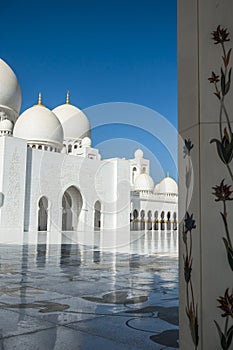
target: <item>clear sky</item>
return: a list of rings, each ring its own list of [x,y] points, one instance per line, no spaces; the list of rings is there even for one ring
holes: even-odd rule
[[[139,104],[153,109],[165,117],[176,127],[177,123],[177,69],[176,46],[176,0],[146,0],[103,0],[31,1],[20,1],[12,0],[1,3],[1,57],[11,66],[18,76],[23,96],[22,111],[34,104],[37,99],[38,92],[42,92],[44,104],[51,109],[65,101],[66,90],[70,90],[72,103],[82,109],[95,105],[112,102],[125,102]],[[109,157],[110,149],[113,156],[132,157],[135,147],[140,146],[152,161],[153,178],[157,181],[163,176],[156,169],[151,151],[165,173],[169,171],[172,177],[176,177],[176,167],[165,146],[159,143],[154,136],[154,130],[159,128],[151,117],[151,135],[140,128],[128,129],[123,125],[112,125],[95,128],[92,133],[93,144],[98,145],[104,157]],[[130,143],[121,143],[117,148],[117,142],[108,140],[126,140],[130,133]],[[90,114],[90,123],[95,122]]]

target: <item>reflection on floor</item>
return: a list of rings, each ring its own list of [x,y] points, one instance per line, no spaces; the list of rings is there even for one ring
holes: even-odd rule
[[[131,232],[131,236],[124,239],[114,237],[114,244],[110,244],[111,240],[109,235],[104,236],[102,232],[96,232],[89,237],[80,237],[75,240],[67,232],[63,234],[61,245],[47,245],[46,235],[39,237],[37,246],[29,245],[18,246],[8,245],[0,245],[0,275],[1,279],[0,292],[0,350],[23,349],[43,350],[112,349],[155,349],[173,349],[178,347],[178,233],[162,231]]]

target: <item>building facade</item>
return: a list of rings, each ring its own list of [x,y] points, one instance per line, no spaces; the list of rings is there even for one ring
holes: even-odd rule
[[[143,153],[139,148],[135,153],[134,158],[129,160],[118,158],[102,159],[98,149],[92,147],[90,123],[85,114],[78,108],[70,103],[68,93],[65,103],[51,110],[44,106],[40,94],[37,103],[19,115],[21,104],[21,90],[14,72],[4,61],[0,60],[0,127],[0,232],[5,232],[10,229],[19,232],[31,232],[46,231],[50,232],[104,230],[118,229],[131,230],[177,229],[177,204],[178,194],[176,182],[168,176],[155,186],[150,174],[150,161],[145,159]]]

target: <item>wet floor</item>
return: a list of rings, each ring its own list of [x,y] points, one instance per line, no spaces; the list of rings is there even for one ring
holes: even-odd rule
[[[62,239],[63,245],[46,245],[46,241],[39,240],[40,244],[19,246],[11,245],[0,245],[0,350],[16,349],[53,350],[126,349],[173,349],[178,347],[178,235],[176,231],[170,232],[131,232],[130,241],[124,244],[110,246],[106,244],[99,244],[104,241],[111,242],[110,237],[101,237],[102,233],[96,232],[94,236],[93,244],[84,245],[77,241],[72,244],[70,239]]]

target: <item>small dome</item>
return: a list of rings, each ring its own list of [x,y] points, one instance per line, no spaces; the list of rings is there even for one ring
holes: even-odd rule
[[[175,180],[168,176],[164,178],[156,187],[157,188],[156,193],[165,194],[178,194],[178,186]]]
[[[86,137],[84,136],[90,137],[90,124],[88,119],[84,113],[78,108],[77,107],[72,105],[67,101],[68,102],[64,104],[57,107],[53,109],[53,113],[55,113],[59,120],[62,125],[64,132],[64,139],[67,140],[76,140],[82,138]]]
[[[0,131],[3,131],[12,132],[13,128],[13,124],[9,119],[5,119],[1,121],[0,122]]]
[[[38,104],[28,109],[21,114],[16,123],[14,128],[13,135],[16,137],[21,138],[34,143],[43,144],[50,144],[61,149],[63,146],[63,130],[61,124],[55,114],[47,108],[42,105]]]
[[[148,191],[152,192],[154,188],[154,182],[152,178],[147,174],[143,173],[138,176],[135,181],[134,189],[138,191]]]
[[[15,74],[8,64],[1,59],[0,60],[0,110],[6,112],[7,116],[8,115],[14,122],[18,116],[18,114],[20,110],[22,98],[21,93],[20,87],[16,76]]]
[[[156,193],[158,193],[159,189],[159,184],[158,184],[156,185],[155,186],[153,192]]]
[[[140,158],[140,159],[144,157],[144,154],[142,150],[141,149],[137,149],[134,154],[135,158]]]
[[[92,143],[91,139],[88,137],[84,137],[82,140],[82,147],[91,147]]]

